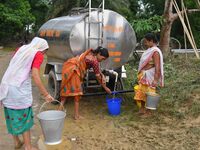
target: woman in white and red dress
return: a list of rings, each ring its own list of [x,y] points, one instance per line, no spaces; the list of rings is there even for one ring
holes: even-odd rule
[[[147,92],[156,93],[156,89],[158,86],[163,87],[164,85],[164,80],[163,61],[163,56],[161,51],[157,46],[157,41],[156,36],[152,33],[147,33],[144,38],[144,42],[148,49],[142,54],[139,64],[138,73],[138,77],[137,75],[138,81],[138,86],[137,84],[134,88],[135,90],[135,94],[134,98],[136,102],[140,109],[139,110],[139,114],[142,115],[147,116],[151,116],[151,112],[150,110],[145,108],[146,102],[146,94]]]
[[[44,96],[46,101],[52,101],[53,97],[49,95],[46,89],[42,83],[40,77],[40,67],[43,61],[44,54],[49,47],[47,41],[41,38],[35,37],[30,44],[24,45],[19,48],[15,53],[2,79],[0,86],[0,101],[3,103],[7,128],[8,129],[8,133],[12,134],[14,141],[15,145],[15,149],[19,149],[24,143],[25,147],[25,150],[33,150],[38,149],[31,145],[30,130],[33,125],[33,121],[32,100],[33,102],[32,92],[31,75],[36,85],[39,89],[41,94]],[[23,137],[23,142],[20,141],[19,136],[21,133]]]

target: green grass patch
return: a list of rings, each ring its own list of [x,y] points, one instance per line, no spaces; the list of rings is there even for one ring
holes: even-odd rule
[[[192,55],[188,55],[187,58],[183,55],[179,55],[175,57],[177,58],[169,58],[165,61],[164,66],[165,86],[158,91],[161,95],[161,99],[159,103],[159,108],[157,111],[161,114],[168,115],[175,118],[180,119],[182,119],[186,117],[186,115],[191,115],[195,117],[199,115],[200,113],[200,104],[196,99],[195,101],[194,95],[198,94],[200,91],[200,60],[195,57]],[[128,77],[125,82],[126,88],[133,88],[133,84],[137,83],[137,73],[138,63],[132,62],[130,62],[130,63],[126,65],[127,73]],[[129,99],[131,99],[131,96],[129,96]],[[132,98],[133,100],[133,95]]]
[[[1,50],[9,52],[11,51],[14,51],[16,49],[13,47],[5,47]]]

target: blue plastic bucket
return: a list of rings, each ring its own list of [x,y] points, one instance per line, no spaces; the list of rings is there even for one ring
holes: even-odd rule
[[[122,102],[121,98],[113,98],[105,100],[107,101],[107,102],[109,114],[113,116],[116,116],[120,114],[121,106],[121,100]]]

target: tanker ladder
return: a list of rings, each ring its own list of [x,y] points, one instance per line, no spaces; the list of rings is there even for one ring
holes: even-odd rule
[[[95,10],[97,10],[97,17],[95,17],[95,19],[97,18],[97,21],[93,21],[91,18],[91,13],[93,9],[91,0],[89,0],[89,7],[88,12],[89,10],[88,15],[88,21],[85,22],[88,24],[88,36],[86,40],[87,43],[85,44],[87,45],[86,49],[90,48],[91,46],[91,40],[97,40],[98,42],[98,46],[102,46],[103,40],[103,32],[102,32],[104,24],[103,26],[103,23],[104,19],[103,15],[104,11],[104,2],[105,4],[104,0],[102,0],[101,4],[99,5],[98,9],[94,9]],[[96,37],[92,37],[91,34],[91,25],[97,25],[98,27],[98,36]],[[100,19],[100,12],[102,13],[101,20]]]
[[[87,49],[91,48],[91,43],[92,39],[93,41],[97,40],[97,46],[102,46],[103,40],[103,25],[104,27],[103,23],[104,19],[103,15],[104,11],[104,7],[105,1],[103,0],[102,1],[98,8],[93,10],[97,10],[97,17],[95,17],[95,19],[97,18],[97,21],[93,21],[91,18],[91,13],[93,9],[92,7],[92,3],[91,0],[89,0],[88,3],[89,3],[88,16],[88,21],[86,21],[86,22],[88,26],[88,37],[86,39],[86,44],[84,45],[88,46],[85,48]],[[99,84],[98,85],[96,79],[92,79],[91,81],[90,76],[90,74],[94,71],[90,69],[91,70],[87,70],[86,79],[86,88],[94,88],[98,87],[96,88],[102,87]],[[91,32],[91,25],[97,25],[98,27],[98,33],[97,37],[92,37]],[[100,17],[100,11],[102,15],[100,20]]]

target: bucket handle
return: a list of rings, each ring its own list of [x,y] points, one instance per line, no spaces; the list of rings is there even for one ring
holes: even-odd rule
[[[62,107],[64,112],[66,113],[66,110],[61,102],[55,99],[53,101],[54,101],[58,102]],[[39,114],[40,113],[42,108],[48,103],[51,103],[52,101],[51,102],[44,102],[41,106],[39,110]]]

